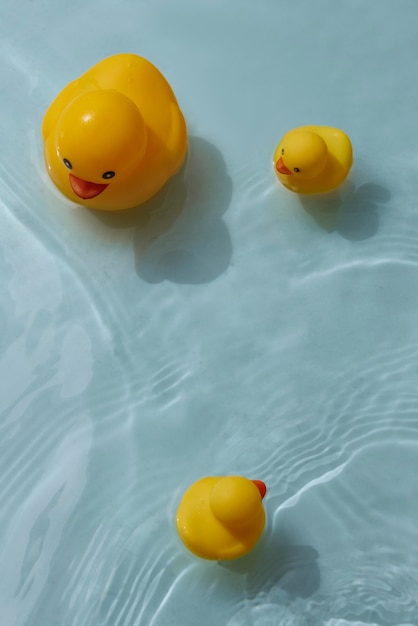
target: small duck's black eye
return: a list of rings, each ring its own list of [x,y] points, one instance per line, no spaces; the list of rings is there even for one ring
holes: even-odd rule
[[[294,168],[294,172],[298,173],[299,171],[300,173],[300,169],[296,167]]]
[[[281,150],[281,154],[284,155],[284,151],[285,152],[283,147]]]
[[[113,171],[106,171],[102,176],[103,179],[110,179],[114,177],[115,176],[115,172]]]
[[[70,161],[68,159],[64,158],[63,161],[64,165],[69,169],[72,169],[72,165]]]

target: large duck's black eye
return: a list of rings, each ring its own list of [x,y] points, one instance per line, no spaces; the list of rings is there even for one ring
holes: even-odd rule
[[[296,167],[294,168],[294,172],[299,173],[300,171],[300,169]]]
[[[103,179],[110,179],[114,177],[115,176],[115,172],[113,171],[106,171],[102,176]]]
[[[283,147],[281,150],[281,155],[284,155],[284,151],[285,152]]]
[[[70,161],[68,159],[64,158],[63,161],[64,165],[69,169],[72,169],[72,165]]]

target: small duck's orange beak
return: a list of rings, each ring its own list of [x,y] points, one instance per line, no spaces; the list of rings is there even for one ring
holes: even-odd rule
[[[77,196],[83,199],[90,199],[95,197],[101,193],[107,188],[108,184],[95,183],[81,179],[77,177],[72,174],[69,174],[70,184],[73,191]]]
[[[263,499],[267,491],[267,488],[264,482],[260,480],[252,480],[252,482],[256,485],[260,492],[261,498]]]
[[[277,161],[275,165],[276,169],[279,173],[287,175],[291,175],[292,173],[285,165],[283,160],[281,156],[278,161]]]

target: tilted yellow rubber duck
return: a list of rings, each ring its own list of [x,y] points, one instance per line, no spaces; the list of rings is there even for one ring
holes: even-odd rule
[[[352,147],[349,137],[342,131],[333,127],[311,125],[297,128],[290,131],[282,138],[275,151],[273,159],[276,174],[282,184],[296,193],[305,194],[324,193],[334,190],[346,179],[352,165]]]
[[[252,481],[240,476],[228,476],[224,477],[208,477],[198,480],[184,494],[177,512],[177,530],[185,546],[196,555],[204,559],[219,560],[231,560],[245,555],[255,546],[263,531],[265,524],[265,515],[262,500],[266,492],[266,485],[261,481]]]
[[[144,58],[133,54],[119,54],[104,59],[62,90],[47,110],[42,127],[45,160],[50,177],[61,192],[71,200],[93,209],[116,210],[131,208],[144,202],[156,194],[181,167],[187,151],[187,132],[185,122],[171,87],[157,68]]]

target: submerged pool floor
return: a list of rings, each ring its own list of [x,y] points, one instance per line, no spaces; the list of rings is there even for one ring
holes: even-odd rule
[[[1,434],[0,601],[3,626],[362,626],[411,626],[417,623],[418,543],[418,157],[416,129],[418,125],[418,13],[415,0],[374,2],[318,0],[249,2],[136,0],[59,3],[4,0],[0,9],[2,97],[0,104],[0,204]],[[162,192],[140,210],[116,214],[99,214],[71,204],[51,187],[44,169],[40,128],[45,109],[61,88],[102,58],[118,52],[134,52],[154,62],[171,83],[187,121],[190,145],[184,169]],[[206,562],[187,552],[175,533],[175,512],[183,491],[199,477],[237,473],[267,483],[267,527],[259,544],[246,558],[232,562]],[[353,143],[354,163],[347,182],[333,195],[313,198],[294,195],[278,183],[272,167],[273,150],[286,131],[301,124],[323,124],[344,129]]]

